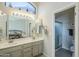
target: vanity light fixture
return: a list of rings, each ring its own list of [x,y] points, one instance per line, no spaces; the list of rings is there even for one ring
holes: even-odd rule
[[[18,12],[13,11],[11,14],[11,15],[18,16],[19,16],[30,19],[30,18],[34,19],[34,15],[33,15],[26,13],[27,14]]]

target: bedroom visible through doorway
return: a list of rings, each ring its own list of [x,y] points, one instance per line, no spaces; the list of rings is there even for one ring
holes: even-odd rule
[[[55,56],[58,57],[73,57],[74,56],[75,48],[75,44],[74,46],[75,42],[74,38],[75,34],[75,31],[74,33],[75,27],[75,18],[74,11],[75,7],[71,7],[73,8],[70,8],[61,12],[55,14]]]

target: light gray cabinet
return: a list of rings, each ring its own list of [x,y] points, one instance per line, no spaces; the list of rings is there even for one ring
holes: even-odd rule
[[[21,57],[22,55],[22,54],[21,50],[18,50],[10,52],[10,57]]]
[[[21,51],[22,50],[18,50],[14,51],[7,53],[2,52],[4,53],[0,55],[0,57],[21,57],[22,56]]]
[[[39,55],[42,54],[43,54],[43,41],[39,41]]]
[[[4,49],[1,49],[0,52],[0,57],[28,57],[37,56],[43,52],[43,43],[42,45],[43,41],[36,41],[38,42],[34,42],[26,44],[25,44],[18,46],[8,48]]]
[[[42,54],[43,52],[43,42],[41,41],[39,45],[39,54]]]
[[[33,56],[37,56],[43,53],[43,41],[37,41],[39,42],[34,42],[33,45]]]
[[[22,45],[23,50],[22,48],[23,52],[23,56],[26,57],[32,57],[32,43],[29,43]]]
[[[23,49],[24,58],[25,57],[32,57],[32,48],[31,47]]]
[[[33,56],[37,56],[39,53],[39,45],[34,45],[33,48],[32,52],[33,50]]]
[[[17,57],[21,56],[21,46],[17,46],[13,47],[0,50],[0,56],[5,57]]]
[[[0,57],[9,57],[10,55],[7,51],[6,49],[2,49],[4,50],[0,50]]]

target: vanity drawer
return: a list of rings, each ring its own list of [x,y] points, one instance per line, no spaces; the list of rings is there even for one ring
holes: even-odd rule
[[[16,47],[12,47],[3,49],[0,50],[0,54],[4,53],[8,53],[16,50],[21,49],[21,46],[14,46]]]
[[[21,46],[24,48],[26,48],[32,46],[32,43],[28,43]]]

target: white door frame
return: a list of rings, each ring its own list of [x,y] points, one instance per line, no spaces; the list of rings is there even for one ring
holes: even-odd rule
[[[52,22],[52,32],[53,38],[52,36],[52,41],[53,45],[52,43],[53,47],[52,48],[54,51],[52,51],[53,54],[51,55],[55,56],[55,16],[56,13],[61,12],[65,10],[69,9],[73,7],[75,7],[75,11],[73,12],[77,13],[77,15],[75,17],[75,23],[74,21],[75,25],[75,38],[74,39],[76,43],[75,44],[75,55],[73,56],[78,57],[78,30],[79,30],[78,26],[78,5],[77,4],[79,3],[73,3],[71,4],[66,6],[62,8],[58,9],[55,11],[54,10],[52,17],[53,15]]]

